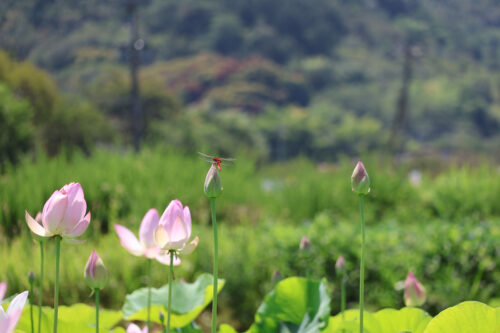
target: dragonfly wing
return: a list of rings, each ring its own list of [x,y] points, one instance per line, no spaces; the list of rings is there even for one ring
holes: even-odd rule
[[[213,156],[200,152],[197,153],[204,157],[212,160],[216,157],[214,156]]]

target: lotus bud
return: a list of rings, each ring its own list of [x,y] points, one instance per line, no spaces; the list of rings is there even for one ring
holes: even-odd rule
[[[164,311],[159,311],[159,319],[162,324],[163,324],[165,320],[165,316],[163,312]]]
[[[309,251],[311,247],[311,243],[309,238],[308,237],[304,235],[301,240],[299,246],[300,250],[305,251]]]
[[[88,286],[92,289],[103,289],[107,285],[108,281],[108,274],[106,269],[101,259],[98,255],[95,249],[91,254],[85,268],[84,275],[85,280]]]
[[[363,164],[360,160],[356,166],[351,177],[351,181],[352,191],[356,193],[362,195],[367,195],[370,191],[370,182],[369,177]]]
[[[212,164],[206,176],[205,182],[204,185],[204,191],[205,195],[209,198],[215,198],[219,196],[223,190],[223,188],[221,182],[219,173],[215,164]]]
[[[420,306],[424,304],[426,300],[426,290],[411,271],[407,275],[404,285],[404,301],[406,306],[409,307]]]
[[[342,274],[345,270],[345,260],[343,256],[339,256],[336,262],[335,266],[336,272],[338,275]]]
[[[33,272],[31,270],[28,277],[29,282],[32,283],[35,281],[35,277]]]
[[[282,280],[283,278],[282,274],[281,273],[278,269],[275,269],[272,275],[272,282],[275,283],[276,283]]]

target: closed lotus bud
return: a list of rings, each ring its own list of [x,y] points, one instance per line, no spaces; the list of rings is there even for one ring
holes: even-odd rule
[[[337,274],[341,274],[345,269],[345,260],[343,256],[339,256],[336,262],[335,266],[336,272]]]
[[[282,280],[283,278],[282,274],[281,273],[278,269],[275,269],[272,275],[272,282],[276,283]]]
[[[425,303],[427,294],[425,289],[412,272],[409,272],[405,281],[404,286],[404,299],[405,305],[409,307],[420,306]]]
[[[221,182],[219,173],[215,164],[212,164],[206,176],[205,182],[204,185],[204,191],[205,195],[209,198],[215,198],[219,196],[223,190],[223,188]]]
[[[370,182],[369,177],[363,164],[360,160],[358,162],[355,168],[351,177],[351,181],[352,191],[359,194],[365,195],[369,193],[370,191]]]
[[[88,286],[92,289],[103,289],[107,285],[108,281],[108,274],[106,269],[101,259],[98,255],[95,249],[91,254],[85,268],[84,275],[85,280]]]
[[[311,243],[309,238],[308,237],[304,235],[301,240],[299,246],[300,250],[307,251],[309,251],[311,247]]]
[[[33,283],[35,281],[35,277],[33,272],[31,270],[28,277],[30,283]]]
[[[164,311],[159,311],[159,319],[162,324],[163,324],[165,320],[165,316],[163,312]]]

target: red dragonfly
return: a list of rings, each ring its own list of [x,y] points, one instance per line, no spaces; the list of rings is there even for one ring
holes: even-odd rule
[[[211,163],[216,164],[220,172],[221,170],[221,165],[224,166],[233,166],[236,159],[234,158],[222,158],[210,155],[205,154],[201,152],[197,152],[202,156],[200,158],[205,161]]]

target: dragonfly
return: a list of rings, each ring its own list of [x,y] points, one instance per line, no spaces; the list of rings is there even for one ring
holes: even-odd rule
[[[223,158],[210,155],[200,152],[197,153],[201,155],[200,158],[205,161],[211,163],[216,164],[219,170],[220,172],[221,170],[221,166],[233,166],[236,159],[234,158]]]

